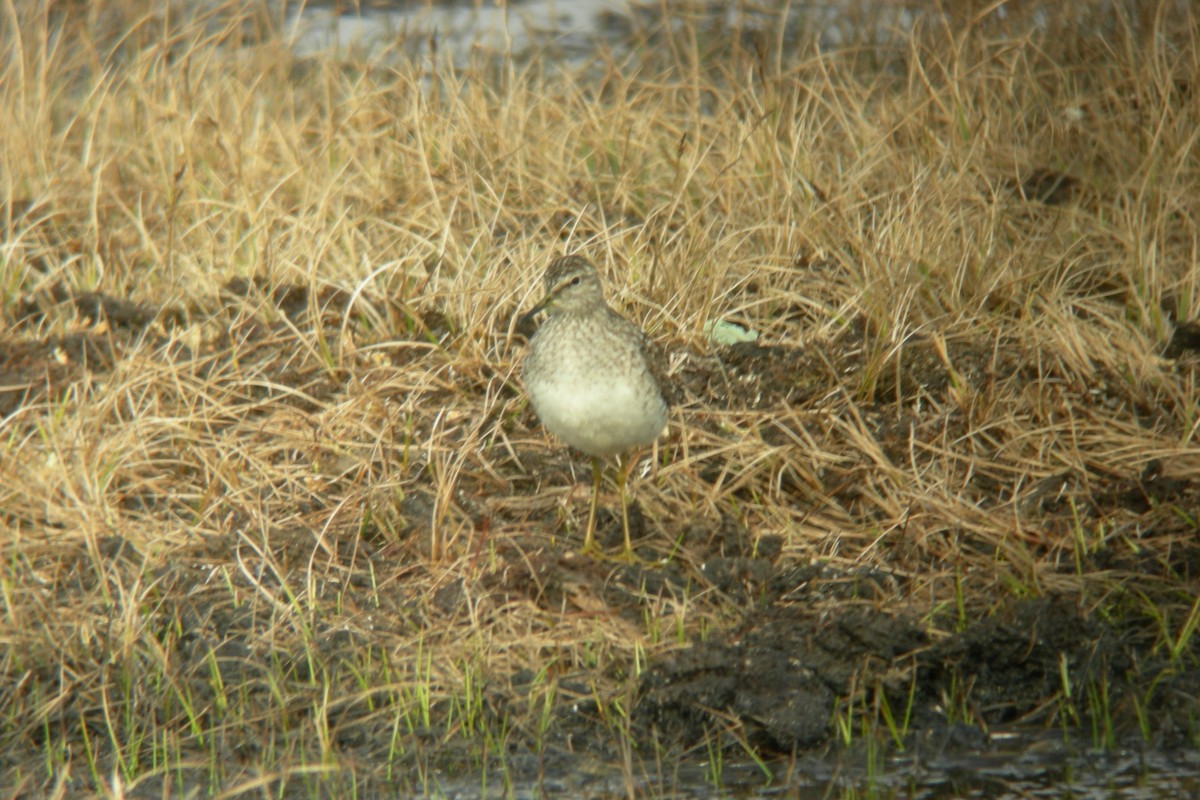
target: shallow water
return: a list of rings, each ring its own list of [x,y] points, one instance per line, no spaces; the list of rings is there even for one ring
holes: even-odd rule
[[[660,19],[661,8],[657,2],[638,3],[627,0],[525,0],[521,2],[449,2],[395,3],[395,7],[343,8],[340,14],[327,5],[311,4],[289,14],[287,26],[296,53],[304,57],[327,51],[387,62],[392,59],[428,57],[435,41],[438,52],[451,53],[455,65],[464,66],[473,55],[507,55],[523,58],[551,48],[556,57],[568,60],[585,57],[604,47],[620,49],[627,44],[630,32]],[[850,13],[851,0],[789,3],[784,10],[759,9],[753,4],[709,4],[701,12],[706,18],[698,21],[709,31],[764,32],[792,37],[803,31],[816,38],[822,47],[834,47],[861,33],[864,15]],[[918,4],[885,3],[868,17],[877,37],[890,37],[913,26],[915,20],[931,11],[918,9]]]
[[[581,755],[579,769],[564,771],[562,762],[553,769],[564,774],[505,785],[495,770],[491,775],[434,782],[424,788],[432,796],[455,798],[516,797],[604,797],[625,796],[705,798],[714,797],[765,798],[787,797],[862,798],[933,800],[943,798],[1056,798],[1060,800],[1159,800],[1200,797],[1200,752],[1125,751],[1102,753],[1075,750],[1063,743],[1061,735],[1049,734],[1038,737],[1004,736],[986,752],[940,757],[924,757],[902,754],[884,758],[882,763],[871,767],[868,755],[807,755],[766,765],[770,778],[754,763],[724,763],[718,770],[703,762],[679,767],[671,775],[624,776],[619,766],[604,767]],[[521,773],[519,764],[511,772]]]

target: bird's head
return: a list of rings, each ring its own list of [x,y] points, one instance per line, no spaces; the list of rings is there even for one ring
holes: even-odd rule
[[[524,315],[523,320],[527,320],[544,311],[549,314],[568,313],[604,305],[603,292],[598,272],[588,260],[580,256],[572,255],[556,259],[549,267],[544,276],[545,296],[536,306]]]

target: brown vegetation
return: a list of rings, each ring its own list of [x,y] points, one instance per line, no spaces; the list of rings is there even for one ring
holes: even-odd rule
[[[116,794],[206,788],[389,786],[433,791],[447,774],[492,769],[496,782],[542,776],[586,751],[617,762],[631,793],[671,747],[732,747],[760,758],[864,735],[858,721],[901,743],[912,725],[1053,725],[1158,741],[1197,740],[1197,653],[1200,482],[1195,325],[1200,290],[1200,124],[1198,28],[1187,4],[1141,4],[1092,20],[1087,3],[1035,19],[1036,3],[992,5],[884,35],[859,21],[859,40],[821,49],[805,29],[727,29],[682,3],[673,22],[634,14],[627,41],[580,64],[433,53],[428,59],[295,58],[271,14],[216,8],[190,18],[131,3],[4,5],[0,99],[0,585],[3,594],[0,768],[17,791],[66,793],[85,784]],[[641,568],[573,555],[586,509],[587,465],[541,431],[515,377],[523,342],[513,329],[550,257],[579,248],[605,272],[612,300],[670,352],[676,399],[668,436],[638,464],[631,482]],[[720,319],[745,324],[759,339],[727,346],[708,341],[705,324]],[[784,716],[762,684],[775,685],[813,717]],[[727,682],[757,675],[753,692]]]

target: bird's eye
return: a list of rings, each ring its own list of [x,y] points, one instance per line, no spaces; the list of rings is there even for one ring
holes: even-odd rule
[[[569,283],[570,286],[576,286],[580,285],[582,278],[578,276],[573,277]]]

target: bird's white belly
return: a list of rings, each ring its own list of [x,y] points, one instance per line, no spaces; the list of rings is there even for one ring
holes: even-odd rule
[[[653,442],[665,427],[667,415],[665,403],[659,397],[638,392],[635,387],[624,383],[585,379],[581,376],[565,374],[559,380],[549,381],[531,393],[531,399],[538,415],[547,429],[577,449],[594,456],[610,456]]]

